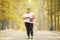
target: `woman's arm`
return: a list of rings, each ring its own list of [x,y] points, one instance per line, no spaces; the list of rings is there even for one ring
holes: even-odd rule
[[[32,19],[35,19],[35,16],[33,14]]]

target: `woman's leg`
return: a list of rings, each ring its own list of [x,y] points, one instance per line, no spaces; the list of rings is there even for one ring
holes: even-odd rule
[[[33,23],[31,23],[31,36],[33,36]]]
[[[30,35],[29,24],[30,23],[25,23],[26,28],[28,37],[29,39]]]
[[[30,29],[31,39],[33,39],[33,23],[30,23]]]

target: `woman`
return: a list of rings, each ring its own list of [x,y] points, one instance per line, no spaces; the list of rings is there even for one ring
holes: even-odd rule
[[[28,38],[29,40],[30,38],[30,33],[31,35],[31,39],[33,39],[33,30],[34,18],[34,14],[32,13],[30,8],[27,8],[27,12],[23,15],[24,22],[26,27]]]

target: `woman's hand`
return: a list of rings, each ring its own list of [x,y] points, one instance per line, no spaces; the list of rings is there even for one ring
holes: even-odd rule
[[[25,19],[29,19],[29,17],[25,17]]]
[[[33,22],[34,19],[32,18],[30,18],[30,22]]]
[[[28,17],[26,17],[22,19],[26,20],[24,19],[31,19]]]

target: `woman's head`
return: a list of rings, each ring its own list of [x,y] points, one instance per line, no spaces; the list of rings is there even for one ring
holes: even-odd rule
[[[30,13],[31,9],[29,8],[27,8],[27,13]]]

